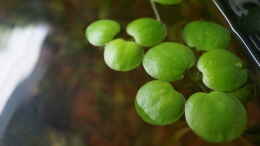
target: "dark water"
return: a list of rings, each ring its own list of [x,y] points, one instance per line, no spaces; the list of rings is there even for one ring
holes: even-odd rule
[[[96,48],[87,43],[84,37],[84,29],[89,23],[101,18],[108,18],[118,20],[124,27],[132,20],[142,17],[154,17],[149,1],[143,0],[100,0],[96,1],[90,0],[12,0],[8,1],[0,0],[0,33],[0,59],[2,70],[0,76],[0,98],[7,103],[0,106],[0,145],[7,146],[128,146],[162,145],[167,146],[206,146],[213,145],[205,142],[191,132],[183,119],[173,125],[162,127],[151,126],[144,123],[136,114],[134,108],[134,98],[139,87],[151,79],[140,66],[137,70],[126,73],[116,72],[109,69],[104,63],[102,53],[102,48]],[[157,6],[163,21],[168,26],[168,41],[184,42],[181,38],[181,32],[184,25],[191,21],[203,19],[213,21],[228,26],[212,2],[205,0],[186,0],[179,6]],[[248,130],[242,137],[234,142],[214,145],[232,146],[243,145],[247,146],[260,145],[258,138],[260,134],[260,108],[258,98],[260,93],[254,93],[254,99],[247,105],[249,115]],[[187,97],[193,93],[201,90],[197,82],[191,80],[196,74],[196,68],[192,73],[186,74],[184,80],[173,83],[174,87]],[[260,79],[257,75],[253,65],[245,54],[245,49],[234,39],[230,48],[242,58],[250,69],[250,83],[259,85]],[[124,32],[123,36],[128,37]]]
[[[214,0],[214,2],[221,12],[230,26],[230,27],[237,38],[243,45],[243,46],[247,51],[248,57],[249,55],[254,64],[255,63],[259,71],[260,65],[260,12],[260,1],[258,0],[224,0],[226,1],[220,0]]]

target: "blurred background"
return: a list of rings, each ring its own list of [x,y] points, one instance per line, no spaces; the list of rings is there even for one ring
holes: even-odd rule
[[[103,49],[91,46],[85,39],[84,32],[87,25],[96,20],[105,18],[119,21],[123,28],[132,20],[142,17],[154,17],[149,0],[27,0],[0,0],[0,95],[0,146],[123,146],[226,146],[260,146],[260,112],[259,93],[255,92],[251,95],[253,99],[247,104],[249,117],[248,128],[242,137],[230,143],[210,144],[205,142],[191,132],[183,118],[178,122],[169,126],[159,127],[146,124],[137,116],[134,107],[134,101],[136,93],[139,87],[151,79],[144,71],[142,67],[130,72],[124,73],[112,71],[105,64],[103,60]],[[227,26],[222,15],[217,10],[212,2],[208,0],[184,0],[180,5],[172,6],[163,6],[157,5],[162,21],[168,26],[168,41],[182,42],[181,33],[183,26],[193,20],[210,20]],[[200,82],[192,79],[197,73],[193,68],[191,74],[187,74],[183,80],[173,83],[174,87],[187,97],[193,93],[203,89]],[[250,82],[255,85],[260,83],[260,79],[253,65],[245,55],[245,49],[233,38],[230,49],[242,58],[250,71]],[[129,38],[123,31],[122,36]]]

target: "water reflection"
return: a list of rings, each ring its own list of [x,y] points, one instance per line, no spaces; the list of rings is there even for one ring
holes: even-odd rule
[[[18,85],[25,81],[28,76],[35,70],[35,67],[39,60],[40,55],[42,50],[42,45],[47,35],[49,29],[47,25],[41,24],[36,25],[31,25],[23,27],[18,26],[13,28],[5,29],[5,33],[2,33],[1,39],[0,58],[0,64],[1,68],[0,77],[0,86],[1,90],[0,95],[0,126],[0,135],[1,137],[6,128],[9,121],[17,107],[32,93],[29,91],[25,92],[26,90],[21,91],[17,90]],[[30,77],[30,83],[23,87],[23,89],[31,89],[35,86],[36,82],[40,80],[44,71],[41,68],[40,73],[38,70],[38,74],[34,74],[34,78]],[[8,106],[6,107],[7,102]]]
[[[236,14],[236,15],[241,16],[243,16],[248,15],[249,11],[250,10],[246,9],[246,7],[248,4],[253,5],[260,6],[260,1],[258,0],[229,0],[230,5],[233,10]]]

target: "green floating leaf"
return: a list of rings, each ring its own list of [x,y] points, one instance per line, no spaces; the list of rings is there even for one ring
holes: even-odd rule
[[[139,116],[146,122],[153,125],[166,125],[171,124],[176,121],[181,117],[184,112],[184,107],[185,99],[182,94],[178,92],[172,87],[170,83],[162,81],[156,80],[154,81],[150,81],[140,88],[137,94],[135,105],[136,110]]]
[[[188,100],[185,105],[185,114],[186,120],[190,128],[199,136],[205,140],[211,142],[229,142],[237,138],[239,138],[244,131],[246,127],[247,119],[247,115],[246,111],[244,107],[238,99],[225,93],[215,91],[210,93],[203,93],[201,92],[193,94]]]
[[[111,41],[120,31],[120,24],[112,20],[108,20],[104,19],[103,20],[99,20],[89,25],[86,30],[86,37],[87,39],[92,45],[97,46],[103,46],[107,43]]]
[[[118,71],[129,71],[134,69],[141,65],[144,53],[144,50],[139,45],[134,42],[130,41],[126,41],[122,39],[117,39],[112,41],[105,46],[104,57],[104,59],[107,65],[112,69]]]
[[[150,47],[155,45],[159,43],[166,38],[167,31],[165,25],[158,21],[154,19],[150,18],[142,18],[135,20],[129,24],[128,24],[127,28],[127,32],[130,36],[134,37],[135,41],[140,45],[146,47]]]
[[[231,38],[231,35],[229,31],[221,25],[210,22],[204,21],[195,21],[186,25],[183,31],[183,38],[188,45],[188,46],[193,47],[194,47],[198,50],[204,51],[208,51],[218,49],[225,49],[229,46]]]
[[[183,75],[184,72],[190,68],[195,64],[195,56],[192,51],[192,50],[185,46],[181,44],[169,42],[164,42],[152,48],[145,54],[143,62],[143,65],[147,73],[154,78],[166,81],[173,81],[182,79]]]
[[[244,68],[243,63],[240,58],[235,55],[229,51],[220,49],[216,49],[218,50],[213,50],[208,52],[204,54],[200,57],[197,65],[198,69],[202,72],[203,76],[203,82],[208,88],[219,91],[226,91],[224,92],[232,91],[239,88],[245,84],[248,78],[248,74],[247,69]]]

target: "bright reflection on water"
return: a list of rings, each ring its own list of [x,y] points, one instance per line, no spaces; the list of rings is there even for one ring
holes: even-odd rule
[[[31,74],[35,67],[38,61],[43,43],[45,39],[48,32],[48,25],[39,24],[37,25],[32,25],[24,27],[15,27],[12,29],[0,28],[0,34],[1,32],[0,41],[0,64],[1,68],[0,75],[0,116],[1,118],[3,110],[7,102],[15,88],[27,77]],[[15,109],[15,107],[10,107],[14,109],[10,109],[7,118],[5,115],[4,120],[6,122],[1,123],[0,136],[2,135],[3,129],[7,125],[8,121]]]

